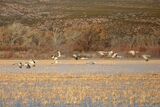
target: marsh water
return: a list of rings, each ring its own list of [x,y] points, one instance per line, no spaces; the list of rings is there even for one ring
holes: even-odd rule
[[[28,72],[45,73],[52,73],[56,72],[63,73],[103,73],[107,74],[122,73],[159,73],[160,71],[160,65],[158,64],[55,64],[53,65],[36,65],[36,67],[33,67],[29,69],[26,69],[24,66],[22,69],[15,65],[6,65],[4,66],[0,65],[0,72]]]

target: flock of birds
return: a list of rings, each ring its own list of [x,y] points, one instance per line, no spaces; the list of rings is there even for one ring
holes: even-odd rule
[[[106,56],[112,58],[122,58],[125,56],[122,56],[117,53],[113,51],[99,51],[98,53],[102,56]],[[138,56],[140,52],[139,51],[131,50],[127,52],[129,53],[127,54],[129,54],[133,57],[134,57]],[[152,55],[143,54],[139,56],[142,57],[145,61],[149,61],[149,59],[151,56]]]
[[[122,58],[125,56],[122,56],[117,53],[113,51],[98,51],[98,54],[101,56],[106,56],[112,58]],[[28,69],[32,67],[35,67],[36,65],[36,61],[32,59],[24,63],[21,62],[13,64],[13,65],[17,64],[19,68],[23,68],[24,67]],[[84,55],[78,54],[73,54],[73,58],[76,60],[79,60],[82,59],[80,60],[87,59],[90,57]],[[54,63],[58,63],[58,59],[62,56],[60,51],[57,51],[56,54],[52,55],[51,58],[53,59]],[[128,54],[132,55],[134,58],[138,53],[139,55],[139,51],[130,50],[129,52],[128,50]],[[145,61],[149,61],[149,59],[151,56],[152,55],[142,54],[141,56]],[[86,63],[89,64],[95,64],[95,62],[88,62],[90,63]]]
[[[13,64],[14,65],[18,65],[19,68],[23,68],[24,67],[28,69],[32,67],[35,67],[36,65],[36,64],[35,60],[32,59],[24,63],[21,62]]]

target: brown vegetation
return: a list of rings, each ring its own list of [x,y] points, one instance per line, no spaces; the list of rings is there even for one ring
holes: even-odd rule
[[[46,21],[45,25],[36,25],[40,28],[31,27],[27,26],[18,23],[14,23],[11,25],[5,26],[0,28],[1,32],[0,33],[0,42],[1,44],[0,49],[1,51],[19,52],[23,51],[24,53],[31,52],[35,58],[37,53],[45,54],[47,52],[51,53],[56,50],[59,49],[63,51],[63,53],[71,53],[74,51],[78,51],[82,52],[83,51],[87,52],[88,51],[107,50],[112,49],[120,51],[126,51],[130,49],[136,49],[142,52],[147,52],[153,55],[160,56],[160,37],[159,26],[155,26],[139,24],[133,24],[125,23],[117,21],[109,21],[106,19],[76,19],[72,20],[55,20],[51,22]],[[47,30],[43,30],[44,27]],[[57,24],[53,23],[57,22]],[[44,57],[46,56],[42,56],[42,58]]]
[[[40,73],[41,74],[33,73],[19,73],[15,74],[11,73],[0,73],[0,100],[3,101],[2,105],[7,106],[16,105],[16,103],[20,103],[22,105],[28,106],[32,101],[34,104],[38,104],[42,106],[50,106],[63,104],[72,105],[78,105],[82,103],[87,97],[91,98],[91,102],[94,104],[99,101],[107,106],[122,104],[122,105],[129,106],[129,105],[133,106],[136,104],[140,106],[148,105],[149,106],[160,105],[160,93],[159,89],[160,79],[160,74],[127,74],[103,75],[99,74],[89,75],[85,74],[81,75],[71,74],[60,74],[56,73],[52,74]]]

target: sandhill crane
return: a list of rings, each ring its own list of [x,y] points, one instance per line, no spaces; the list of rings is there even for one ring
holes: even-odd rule
[[[142,58],[146,61],[149,61],[149,59],[151,56],[152,55],[148,55],[144,54],[143,56],[142,54]]]
[[[81,59],[80,58],[80,55],[76,54],[73,54],[73,57],[77,60]]]
[[[120,59],[124,56],[122,56],[117,53],[115,53],[112,51],[111,50],[109,55],[111,58],[118,58]],[[112,56],[110,56],[110,55],[111,55]]]
[[[18,62],[20,63],[15,63],[11,65],[16,65],[20,68],[24,67],[23,66],[22,62]]]
[[[18,64],[19,69],[20,68],[24,67],[23,66],[23,65],[20,61]]]
[[[32,59],[28,61],[29,65],[33,67],[35,67],[35,61]]]
[[[60,56],[61,58],[61,53],[62,52],[58,51],[57,52],[54,56],[53,54],[51,58],[54,60],[57,60]]]
[[[98,51],[98,54],[102,56],[106,56],[104,55],[108,54],[108,52],[102,51]]]
[[[115,53],[110,57],[115,58],[116,58],[118,54],[119,53]]]
[[[139,51],[130,50],[131,51],[127,52],[133,56],[136,56],[137,53],[138,55]]]
[[[73,54],[72,56],[77,60],[82,59],[80,60],[85,60],[89,58],[89,57],[93,57],[89,54]]]
[[[53,60],[57,60],[58,58],[59,57],[55,57],[53,54],[51,57]]]
[[[114,53],[113,51],[109,51],[108,53],[108,57],[112,57]]]
[[[58,57],[59,59],[61,57],[61,53],[62,52],[58,51],[57,52],[54,56],[53,54],[51,58],[54,60],[54,63],[58,63],[57,59],[58,61]]]
[[[59,51],[57,51],[57,56],[58,58],[61,57],[61,52]]]
[[[123,56],[117,55],[117,58],[121,59],[122,57],[123,59]]]
[[[99,53],[102,57],[103,56],[105,55],[103,51],[98,51],[98,55]]]
[[[30,64],[26,62],[24,65],[27,69],[31,68],[31,65]]]

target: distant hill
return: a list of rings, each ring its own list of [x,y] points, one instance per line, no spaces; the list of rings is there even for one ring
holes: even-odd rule
[[[0,16],[1,20],[0,21],[0,25],[4,25],[16,21],[23,23],[28,23],[30,24],[45,20],[47,18],[48,19],[63,18],[69,18],[90,17],[115,17],[115,15],[123,14],[127,15],[128,14],[142,15],[145,14],[145,16],[152,17],[160,17],[160,1],[158,0],[1,0],[0,3]]]

